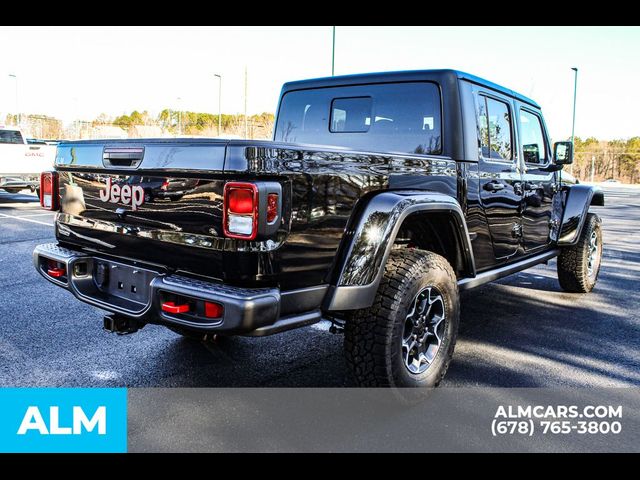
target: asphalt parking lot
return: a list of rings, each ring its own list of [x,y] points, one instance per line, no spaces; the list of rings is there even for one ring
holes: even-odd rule
[[[0,190],[0,386],[72,386],[191,387],[276,386],[325,387],[351,385],[342,354],[342,336],[329,333],[327,322],[267,338],[234,337],[217,344],[189,341],[161,327],[150,325],[134,335],[119,336],[102,331],[102,311],[77,301],[71,295],[41,279],[32,266],[31,253],[36,244],[53,241],[53,214],[41,211],[36,196],[29,194],[10,195]],[[640,189],[617,187],[606,189],[607,206],[594,208],[604,219],[605,255],[598,285],[590,295],[562,293],[556,280],[555,261],[463,294],[461,329],[455,355],[443,386],[547,387],[560,386],[640,386],[640,281]]]

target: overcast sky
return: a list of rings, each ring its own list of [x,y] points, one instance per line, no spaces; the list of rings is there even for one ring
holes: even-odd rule
[[[0,27],[0,42],[3,51],[0,63],[0,115],[15,111],[15,81],[9,74],[17,75],[19,108],[23,112],[48,114],[69,121],[76,116],[89,120],[103,112],[114,115],[145,109],[156,115],[164,107],[203,112],[218,113],[218,85],[214,73],[222,74],[222,108],[225,113],[243,112],[244,67],[248,68],[248,113],[275,112],[280,87],[285,81],[331,75],[331,27]],[[542,106],[552,137],[558,139],[570,136],[573,93],[573,66],[579,67],[576,135],[610,139],[640,135],[640,93],[640,27],[342,27],[338,26],[336,38],[336,74],[412,69],[455,68],[484,77],[535,99]]]

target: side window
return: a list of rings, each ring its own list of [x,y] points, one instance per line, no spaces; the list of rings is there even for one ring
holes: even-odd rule
[[[5,144],[23,144],[23,139],[20,131],[14,130],[0,130],[0,143]]]
[[[487,108],[488,130],[490,158],[500,160],[512,160],[511,118],[509,111],[509,106],[504,102],[486,97]]]
[[[524,160],[527,164],[545,164],[547,160],[546,149],[541,121],[539,116],[525,110],[520,110],[520,135]]]
[[[486,97],[482,96],[478,96],[478,142],[482,157],[486,158],[490,158],[489,133],[488,116],[487,112]]]

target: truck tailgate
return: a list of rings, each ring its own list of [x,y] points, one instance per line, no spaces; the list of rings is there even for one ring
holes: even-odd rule
[[[59,240],[76,244],[104,253],[159,264],[171,268],[187,268],[221,278],[221,257],[223,248],[222,217],[223,172],[226,143],[222,141],[146,140],[138,142],[130,140],[123,142],[81,142],[61,144],[58,149],[56,163],[59,173],[61,204],[57,227]]]

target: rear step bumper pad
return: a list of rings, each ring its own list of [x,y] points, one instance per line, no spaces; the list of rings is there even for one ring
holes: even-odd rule
[[[224,308],[223,320],[216,325],[208,326],[210,331],[212,326],[217,331],[249,332],[258,328],[274,324],[279,317],[280,295],[279,289],[271,288],[242,288],[200,280],[178,275],[157,276],[151,283],[152,291],[152,310],[168,322],[182,324],[191,328],[197,328],[203,326],[183,318],[162,311],[160,299],[163,292],[221,304]]]
[[[45,279],[69,291],[80,300],[111,312],[118,313],[150,323],[166,323],[184,326],[192,330],[212,332],[247,333],[270,326],[278,321],[280,311],[280,291],[276,288],[242,288],[201,280],[179,275],[167,275],[140,267],[129,266],[49,243],[37,246],[33,253],[34,266]],[[110,265],[117,265],[141,272],[144,279],[149,279],[147,303],[129,300],[106,293],[98,288],[93,280],[94,262],[103,262]],[[163,296],[174,295],[194,301],[219,303],[224,307],[224,313],[221,319],[207,319],[181,314],[172,314],[162,311],[161,306]],[[48,274],[48,263],[49,259],[62,264],[66,272],[65,276],[55,278]]]

